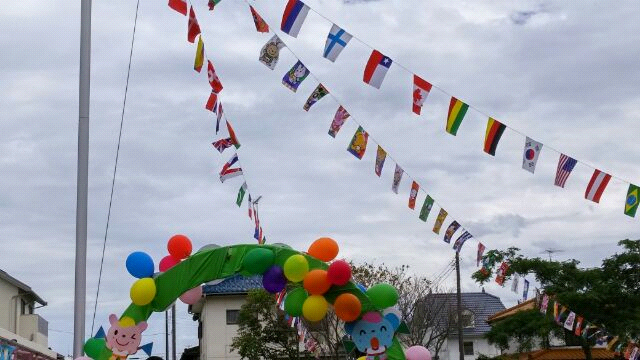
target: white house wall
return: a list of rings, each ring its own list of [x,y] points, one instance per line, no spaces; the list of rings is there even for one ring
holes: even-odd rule
[[[226,310],[239,310],[244,303],[246,296],[242,295],[228,295],[224,296],[211,296],[207,297],[201,314],[201,320],[203,324],[203,332],[200,344],[201,360],[215,360],[222,359],[239,360],[240,356],[236,352],[231,352],[230,345],[237,334],[238,325],[226,325]]]
[[[20,301],[16,301],[18,293],[18,288],[12,285],[5,281],[0,280],[0,328],[10,331],[15,331],[15,319],[17,308],[16,303]]]
[[[497,347],[489,344],[487,340],[481,337],[466,337],[462,340],[465,342],[473,342],[474,355],[465,355],[464,360],[474,360],[481,354],[493,357],[501,354],[500,349]],[[441,360],[459,360],[459,345],[458,338],[454,337],[450,337],[445,342],[439,354]]]

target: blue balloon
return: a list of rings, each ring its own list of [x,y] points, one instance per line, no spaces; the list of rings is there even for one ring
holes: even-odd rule
[[[129,273],[133,276],[140,279],[148,277],[152,277],[154,273],[154,264],[153,260],[149,255],[144,252],[138,252],[134,252],[129,255],[126,260],[126,267]]]
[[[366,293],[367,290],[365,286],[359,283],[357,283],[356,286],[364,293]]]

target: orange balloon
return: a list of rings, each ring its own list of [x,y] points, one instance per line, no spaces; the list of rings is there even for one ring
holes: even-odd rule
[[[311,245],[308,250],[308,254],[320,260],[327,262],[335,259],[338,254],[339,250],[338,245],[336,241],[330,238],[326,237],[322,237],[314,241]]]
[[[175,258],[180,260],[186,258],[191,254],[192,250],[192,246],[191,242],[189,238],[183,235],[178,234],[171,237],[168,242],[167,247],[169,254]]]
[[[309,294],[314,295],[322,295],[332,286],[328,279],[327,271],[319,269],[309,271],[304,278],[303,283],[304,288]]]
[[[361,303],[357,296],[350,293],[343,293],[337,297],[334,303],[334,308],[336,316],[340,319],[346,322],[350,322],[356,320],[360,315],[362,307]]]

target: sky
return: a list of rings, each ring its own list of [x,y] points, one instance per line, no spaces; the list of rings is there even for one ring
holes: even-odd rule
[[[450,212],[444,226],[455,219],[474,236],[460,251],[463,291],[480,291],[481,287],[471,280],[478,242],[493,250],[516,246],[527,256],[579,260],[583,266],[595,266],[618,250],[618,240],[640,238],[638,219],[623,215],[628,183],[639,183],[637,138],[640,116],[640,22],[640,5],[633,3],[531,1],[307,0],[312,9],[296,39],[278,31],[285,0],[256,0],[251,2],[286,44],[274,71],[257,61],[260,50],[273,34],[257,34],[246,1],[224,0],[211,13],[204,0],[193,3],[202,30],[206,51],[224,86],[220,99],[242,145],[237,151],[252,198],[260,197],[260,216],[267,242],[285,243],[303,252],[317,237],[332,236],[341,246],[339,258],[408,267],[417,274],[435,279],[455,256],[450,246],[431,230],[440,207]],[[239,209],[235,203],[241,177],[221,183],[217,173],[234,152],[231,148],[220,154],[210,144],[227,135],[225,130],[215,134],[215,115],[203,108],[210,91],[205,74],[193,71],[195,45],[187,42],[187,18],[168,8],[165,1],[140,2],[112,207],[99,292],[98,282],[136,6],[135,0],[93,3],[87,278],[87,336],[108,323],[108,314],[120,314],[130,302],[128,291],[135,279],[126,272],[125,259],[133,251],[146,251],[157,262],[167,254],[166,241],[174,234],[187,234],[196,249],[208,244],[228,245],[255,242],[245,203]],[[36,311],[49,322],[49,345],[64,356],[72,353],[77,145],[80,2],[23,0],[0,8],[0,161],[0,224],[3,254],[0,268],[29,286],[49,304]],[[373,47],[394,60],[379,91],[362,82],[362,72]],[[334,64],[321,56],[332,21],[354,36]],[[197,345],[196,327],[184,304],[178,303],[178,350]],[[443,131],[450,97],[460,98],[471,106],[455,137]],[[482,151],[487,115],[508,125],[494,158]],[[413,72],[435,85],[418,117],[410,111]],[[598,205],[584,198],[584,192],[595,167],[613,175]],[[312,72],[295,93],[281,85],[281,78],[299,58]],[[164,315],[154,313],[142,342],[155,341],[154,354],[164,356]],[[534,174],[521,169],[525,135],[544,144]],[[553,184],[560,151],[579,160],[563,190]],[[370,134],[366,155],[360,161],[345,150],[359,124]],[[352,114],[334,140],[326,133],[339,103]],[[332,92],[306,112],[301,107],[320,80]],[[514,305],[520,296],[490,281],[484,290],[500,297],[506,306]],[[427,192],[437,201],[426,224],[417,218]],[[389,152],[381,177],[373,173],[377,144]],[[422,186],[416,211],[407,206],[412,179]],[[406,171],[396,195],[390,190],[396,162]],[[450,274],[441,285],[453,288],[456,279]]]

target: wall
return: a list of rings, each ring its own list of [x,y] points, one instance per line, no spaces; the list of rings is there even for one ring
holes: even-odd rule
[[[11,331],[15,331],[15,324],[12,319],[15,319],[17,309],[16,305],[16,298],[13,297],[18,295],[18,288],[1,279],[0,280],[0,328]]]
[[[239,310],[245,301],[246,295],[229,295],[225,296],[208,296],[203,307],[201,315],[201,320],[203,323],[203,331],[202,338],[200,342],[201,360],[226,359],[240,360],[240,356],[230,351],[230,345],[238,330],[238,325],[226,325],[226,309]]]
[[[489,344],[487,340],[478,336],[473,337],[469,336],[465,336],[463,340],[465,342],[473,342],[474,355],[465,355],[464,360],[474,360],[481,354],[491,357],[500,355],[500,349],[494,346]],[[459,360],[459,345],[457,337],[450,337],[445,342],[439,355],[441,360]]]
[[[0,337],[9,340],[14,340],[20,345],[26,348],[35,352],[38,352],[52,359],[56,359],[57,353],[49,349],[45,346],[39,344],[24,338],[6,330],[0,328]]]

